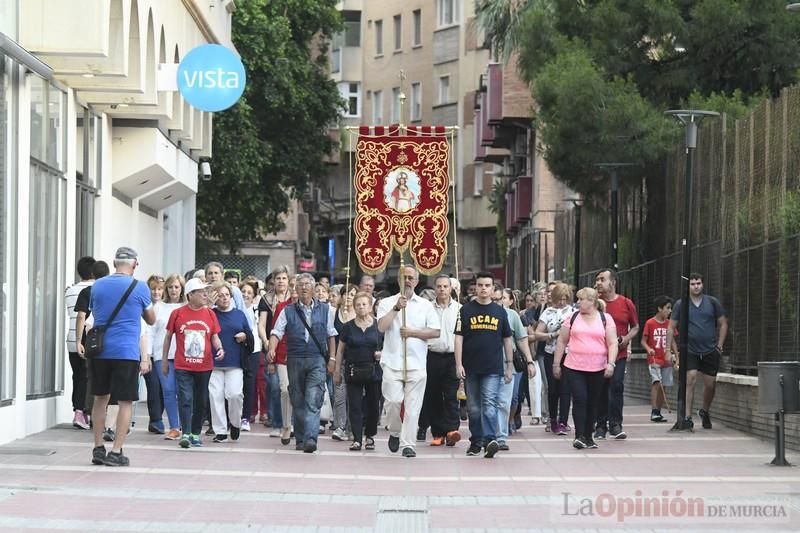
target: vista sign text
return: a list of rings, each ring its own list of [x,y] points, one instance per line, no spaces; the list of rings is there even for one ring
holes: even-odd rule
[[[246,82],[246,73],[240,58],[232,51],[223,46],[214,44],[206,44],[193,49],[181,60],[177,73],[177,81],[178,89],[185,100],[195,108],[204,111],[212,112],[221,111],[234,105],[243,94]]]

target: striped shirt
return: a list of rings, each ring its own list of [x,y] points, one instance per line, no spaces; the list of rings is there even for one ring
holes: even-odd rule
[[[66,340],[68,352],[77,352],[76,335],[76,324],[77,314],[74,309],[78,296],[83,289],[93,284],[95,280],[85,280],[68,287],[65,292],[65,303],[68,321],[67,338]]]

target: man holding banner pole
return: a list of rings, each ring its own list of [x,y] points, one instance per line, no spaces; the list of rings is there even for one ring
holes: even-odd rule
[[[381,301],[378,310],[378,328],[384,335],[384,343],[381,360],[383,375],[382,390],[390,435],[388,445],[391,452],[396,452],[401,448],[404,457],[415,457],[416,434],[418,421],[423,401],[427,376],[427,340],[439,338],[440,330],[439,318],[432,304],[414,293],[418,280],[418,272],[414,267],[404,266],[400,269],[398,281],[402,291]],[[404,418],[400,416],[401,406],[404,406]]]

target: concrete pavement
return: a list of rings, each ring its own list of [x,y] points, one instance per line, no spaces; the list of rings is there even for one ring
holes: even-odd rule
[[[90,465],[91,439],[89,432],[61,426],[0,447],[0,531],[387,531],[529,531],[542,529],[729,530],[797,530],[800,519],[800,469],[767,466],[773,455],[773,445],[716,424],[711,431],[699,429],[692,434],[668,434],[669,424],[652,424],[645,404],[625,406],[627,440],[601,442],[598,450],[576,451],[571,446],[572,437],[558,437],[527,423],[509,442],[511,449],[492,460],[465,456],[466,438],[454,448],[433,448],[420,442],[415,460],[388,452],[386,431],[379,430],[376,451],[349,452],[346,444],[321,435],[317,454],[304,454],[268,436],[268,430],[257,424],[236,443],[214,444],[205,436],[204,447],[187,450],[146,431],[147,417],[137,417],[137,426],[124,447],[132,466],[123,469]],[[789,461],[800,464],[800,454],[789,453]]]

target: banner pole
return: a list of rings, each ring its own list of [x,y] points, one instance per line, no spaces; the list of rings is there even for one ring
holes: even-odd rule
[[[400,254],[400,288],[402,296],[406,296],[405,270],[404,256],[402,252]],[[407,340],[405,337],[401,337],[403,350],[403,383],[406,384],[407,380]],[[401,312],[401,324],[404,329],[406,326],[406,309],[404,306]]]

